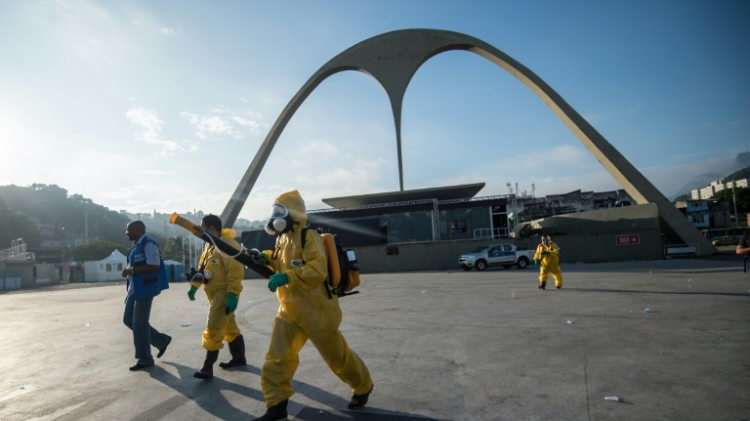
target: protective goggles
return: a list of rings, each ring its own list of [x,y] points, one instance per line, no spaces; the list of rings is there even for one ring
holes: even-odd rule
[[[280,204],[275,204],[272,206],[271,213],[268,219],[281,219],[285,218],[289,215],[289,211],[288,210],[284,205]]]

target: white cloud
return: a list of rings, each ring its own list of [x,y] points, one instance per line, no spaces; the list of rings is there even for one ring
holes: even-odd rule
[[[195,134],[199,138],[204,140],[213,138],[224,135],[229,135],[236,138],[240,138],[241,134],[235,130],[231,122],[219,116],[203,116],[196,114],[181,111],[180,116],[187,120],[190,125],[194,126],[197,130]]]
[[[744,120],[739,120],[720,122],[712,122],[703,124],[701,127],[707,128],[710,127],[716,131],[720,131],[725,129],[747,124],[750,120],[746,119]]]
[[[163,35],[170,37],[180,35],[184,32],[181,31],[173,28],[168,28],[164,27],[160,30]]]
[[[161,155],[169,155],[181,152],[195,152],[198,146],[187,144],[185,147],[176,141],[162,139],[162,130],[163,122],[158,116],[156,111],[141,107],[138,108],[133,108],[127,111],[126,116],[132,123],[140,127],[142,130],[136,134],[136,141],[147,143],[159,147]]]
[[[196,129],[195,135],[202,140],[213,140],[222,136],[230,136],[236,139],[241,139],[244,131],[252,135],[260,135],[265,124],[258,121],[260,115],[251,111],[243,113],[244,115],[235,112],[225,107],[218,107],[211,110],[212,114],[204,115],[197,114],[184,111],[180,113],[180,116]]]
[[[234,116],[230,119],[239,125],[245,127],[254,135],[259,135],[261,132],[262,123],[242,117],[238,116]]]
[[[160,138],[163,123],[155,111],[143,108],[134,108],[127,111],[126,116],[131,122],[139,126],[143,129],[139,136],[140,139],[148,143],[158,144],[162,142]]]

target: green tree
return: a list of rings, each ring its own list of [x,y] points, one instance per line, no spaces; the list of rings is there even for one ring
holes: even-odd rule
[[[737,203],[737,209],[738,213],[745,213],[750,212],[750,189],[742,187],[738,188],[735,188],[734,197],[736,197]],[[733,213],[734,209],[734,206],[732,188],[717,192],[713,197],[715,199],[724,199],[728,202]]]
[[[28,216],[15,212],[9,210],[0,204],[0,249],[5,249],[10,247],[12,241],[21,238],[27,246],[32,248],[39,245],[39,234],[35,223]]]
[[[84,234],[88,234],[88,238],[98,238],[104,241],[124,246],[129,249],[125,228],[130,219],[126,216],[102,206],[94,204],[91,200],[76,194],[69,196],[66,190],[55,185],[33,184],[27,187],[9,186],[0,186],[0,209],[9,211],[0,215],[0,226],[13,226],[17,230],[27,226],[10,217],[10,215],[21,215],[31,220],[37,220],[41,223],[55,226],[54,236],[45,238],[51,240],[59,240],[63,237],[70,242],[84,238]],[[23,237],[29,246],[36,246],[44,238],[35,241],[35,236],[24,232]],[[4,241],[6,236],[19,236],[16,232],[11,233],[3,228],[0,232],[0,241]]]
[[[724,181],[726,182],[744,179],[750,178],[750,166],[748,166],[733,173],[728,176],[724,177]]]
[[[172,237],[167,240],[166,245],[162,249],[162,258],[165,260],[172,260],[182,262],[188,252],[186,248],[187,246],[186,241],[184,241],[184,237]]]
[[[115,249],[126,255],[129,253],[130,248],[123,245],[102,240],[97,238],[82,244],[72,249],[71,253],[75,261],[96,261],[101,260],[109,256]]]

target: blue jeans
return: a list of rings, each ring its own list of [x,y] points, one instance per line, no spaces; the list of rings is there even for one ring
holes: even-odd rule
[[[133,295],[129,295],[125,303],[125,307],[123,319],[123,323],[132,330],[135,349],[135,357],[141,365],[152,365],[154,362],[150,350],[150,346],[160,349],[166,345],[170,338],[168,335],[159,332],[149,325],[149,321],[152,302],[153,298],[140,300],[136,300]]]

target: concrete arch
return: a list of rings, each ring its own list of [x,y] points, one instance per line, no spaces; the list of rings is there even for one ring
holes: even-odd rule
[[[661,192],[649,181],[616,149],[536,74],[503,52],[479,39],[457,32],[427,29],[409,29],[385,33],[365,40],[347,49],[322,66],[300,89],[287,105],[275,122],[222,213],[222,220],[230,227],[236,219],[281,133],[295,112],[322,81],[336,73],[349,70],[361,71],[373,77],[385,90],[391,103],[396,132],[400,188],[403,192],[403,172],[401,148],[401,117],[403,98],[409,83],[420,66],[432,57],[446,51],[460,50],[471,51],[500,66],[527,86],[547,105],[638,204],[653,203],[657,204],[664,227],[687,243],[697,244],[701,254],[710,254],[715,250],[705,237],[701,235]]]

